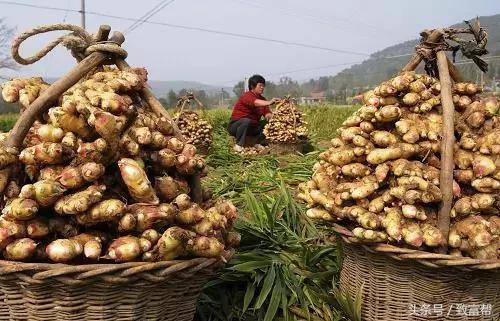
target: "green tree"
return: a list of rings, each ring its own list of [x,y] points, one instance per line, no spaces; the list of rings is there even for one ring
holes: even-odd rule
[[[292,78],[284,76],[286,77],[281,77],[277,86],[277,94],[280,96],[291,95],[292,97],[296,97],[300,96],[302,91],[301,90],[300,86],[296,80],[295,82]]]
[[[205,106],[208,106],[208,96],[205,90],[199,90],[194,92],[195,97]]]
[[[280,93],[278,91],[277,85],[274,83],[270,81],[266,81],[266,85],[264,93],[264,95],[267,98],[279,97],[280,95]]]
[[[334,103],[335,101],[335,97],[332,90],[327,90],[326,95],[326,99],[329,103],[330,102]]]
[[[328,90],[329,82],[329,81],[328,77],[322,76],[324,77],[320,77],[317,83],[317,85],[315,89],[316,91],[320,91],[319,92]]]
[[[177,102],[177,97],[176,93],[172,90],[170,90],[167,95],[168,102],[169,106],[175,106]]]
[[[242,95],[245,90],[244,86],[244,82],[243,81],[239,81],[238,83],[233,86],[233,90],[234,94],[238,97]]]

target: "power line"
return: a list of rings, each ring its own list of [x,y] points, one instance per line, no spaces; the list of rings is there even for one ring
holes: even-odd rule
[[[162,10],[167,6],[174,2],[176,0],[171,0],[167,2],[167,0],[165,0],[161,2],[151,10],[149,11],[144,15],[140,18],[141,22],[135,22],[124,31],[124,35],[125,34],[134,30],[141,26],[141,25],[149,20],[149,19]]]
[[[475,62],[471,59],[462,59],[464,60],[459,60],[454,63],[456,66],[474,63]],[[362,76],[372,75],[379,74],[386,74],[387,72],[386,70],[384,71],[366,72],[362,73]],[[486,61],[495,60],[500,58],[500,56],[489,56],[481,58]],[[348,72],[345,74],[349,75],[350,73],[352,76],[352,72]]]
[[[308,68],[298,69],[285,71],[281,72],[267,73],[266,76],[277,76],[290,74],[298,72],[309,71],[325,69],[347,65],[356,64],[363,62],[361,61],[355,61],[357,62],[353,62],[334,64],[326,65]],[[241,80],[241,79],[234,79],[232,80],[217,82],[220,85],[228,84],[230,83],[234,83]]]
[[[332,27],[339,28],[349,31],[354,31],[356,28],[351,28],[345,27],[341,24],[332,24],[332,20],[325,19],[321,17],[314,15],[309,14],[303,11],[299,13],[290,8],[270,8],[275,11],[281,12],[287,15],[294,16],[307,19],[321,24],[328,25]],[[335,19],[343,21],[350,23],[361,24],[373,29],[376,33],[376,29],[381,31],[386,32],[388,31],[377,26],[373,25],[360,21],[354,21],[337,16]],[[253,7],[261,9],[268,9],[269,7],[266,5],[252,1],[252,2],[244,0],[236,0],[239,2],[247,5]]]
[[[147,21],[148,24],[158,25],[187,30],[204,32],[241,38],[277,43],[281,44],[320,50],[353,55],[369,57],[370,54],[347,50],[331,48],[322,46],[282,40],[250,35],[230,32],[197,27],[161,22]],[[65,11],[66,9],[55,7],[44,6],[22,3],[11,1],[0,1],[0,3],[5,4],[29,7],[35,8],[61,11]],[[128,21],[137,21],[140,19],[100,13],[92,11],[86,11],[86,15],[92,15]],[[80,12],[77,10],[69,10],[75,12]]]
[[[23,6],[28,7],[41,9],[45,9],[57,11],[64,11],[75,12],[79,13],[80,11],[81,10],[67,9],[66,9],[58,7],[43,6],[31,4],[15,2],[13,1],[0,1],[0,3],[11,5]]]
[[[376,59],[390,59],[404,57],[411,56],[415,53],[406,53],[408,54],[404,54],[389,56],[375,57],[369,59],[375,60]]]
[[[308,71],[319,70],[346,65],[353,65],[362,63],[364,61],[357,61],[355,62],[343,63],[320,66],[308,68],[291,70],[287,71],[272,73],[265,75],[270,76],[285,75],[298,72]],[[469,59],[463,59],[465,60],[460,60],[453,63],[456,65],[461,65],[466,64],[473,63],[473,60]],[[498,59],[500,58],[500,54],[499,56],[489,56],[483,57],[483,60],[488,61]],[[378,74],[387,73],[387,71],[377,71],[373,72],[363,73],[363,75],[371,75]],[[218,82],[218,84],[224,84],[233,83],[239,81],[240,79],[226,81],[222,82]]]
[[[367,57],[370,59],[388,59],[414,55],[411,53],[394,56],[380,57],[370,58],[371,54],[332,48],[296,42],[288,41],[257,36],[237,33],[223,31],[191,26],[174,24],[162,22],[149,21],[145,21],[142,23],[157,25],[193,31],[197,31],[216,34],[248,39],[257,40],[294,46],[328,51],[333,52]],[[23,6],[27,7],[59,11],[66,11],[67,9],[56,7],[44,6],[31,4],[21,3],[13,1],[0,1],[0,3],[11,5]],[[115,19],[135,22],[142,21],[139,19],[107,14],[105,14],[93,11],[86,11],[86,14]],[[82,12],[78,10],[67,10],[71,12]]]
[[[64,23],[66,22],[66,18],[67,18],[70,6],[70,0],[67,0],[67,10],[65,10],[65,12],[62,22]]]
[[[327,65],[309,68],[300,69],[292,70],[281,72],[268,74],[268,76],[284,75],[298,72],[309,71],[327,69],[334,67],[357,64],[361,63],[363,61],[357,61],[355,62],[343,63]]]
[[[140,26],[146,22],[148,22],[148,20],[162,10],[167,6],[174,2],[176,0],[170,0],[169,2],[165,3],[159,8],[150,14],[142,21],[138,23],[135,27],[130,30],[130,32],[136,29]]]
[[[161,6],[167,0],[163,0],[157,4],[151,9],[148,11],[143,15],[138,20],[134,22],[122,32],[125,34],[131,29],[136,26],[139,22],[140,21],[145,18],[149,14]]]

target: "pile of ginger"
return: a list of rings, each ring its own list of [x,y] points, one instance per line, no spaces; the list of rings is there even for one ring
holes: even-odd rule
[[[429,76],[410,72],[404,72],[364,94],[364,105],[344,122],[338,132],[339,136],[331,140],[331,147],[320,155],[311,180],[301,184],[298,197],[308,204],[307,217],[324,221],[337,222],[349,228],[359,241],[387,243],[432,251],[443,245],[448,245],[450,254],[481,259],[498,259],[500,254],[500,101],[494,97],[481,97],[481,91],[475,83],[454,83],[453,88],[453,100],[455,108],[455,123],[454,168],[452,223],[447,240],[437,227],[437,211],[442,198],[440,187],[441,145],[443,123],[439,81]]]
[[[145,86],[146,76],[142,69],[126,71],[105,67],[92,73],[69,89],[32,125],[19,150],[4,145],[9,133],[0,134],[0,191],[1,195],[0,238],[0,250],[5,260],[43,262],[80,263],[172,260],[176,258],[192,257],[229,258],[240,241],[239,234],[231,230],[238,211],[229,201],[213,199],[208,191],[203,190],[203,201],[200,205],[192,201],[189,181],[195,175],[203,175],[206,161],[197,154],[196,147],[177,137],[169,120],[156,114],[140,97],[139,90]],[[4,101],[21,104],[21,113],[26,111],[34,100],[50,86],[40,78],[9,80],[1,86]]]

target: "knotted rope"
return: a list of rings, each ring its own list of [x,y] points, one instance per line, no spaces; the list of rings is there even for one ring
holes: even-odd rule
[[[431,41],[427,38],[430,38],[432,31],[428,30],[421,33],[421,38],[420,42],[416,47],[416,52],[421,56],[425,63],[424,69],[428,75],[434,77],[439,78],[437,67],[436,52],[444,50],[450,50],[449,44],[445,41],[444,37],[440,37],[439,41]],[[439,29],[440,34],[444,34],[444,30]]]
[[[453,61],[455,63],[456,53],[460,50],[464,56],[470,59],[485,73],[488,69],[488,64],[479,57],[488,53],[485,47],[488,41],[488,34],[480,25],[478,17],[474,22],[465,21],[467,28],[448,28],[432,30],[424,30],[421,34],[420,44],[416,46],[416,52],[425,62],[425,69],[428,74],[434,77],[438,77],[436,54],[439,51],[451,51],[453,56]],[[438,41],[430,41],[429,38],[433,32],[438,32],[442,35]],[[473,36],[474,40],[463,39],[457,36],[459,34],[469,34]],[[453,41],[457,45],[452,45],[447,41]]]
[[[127,52],[116,43],[112,41],[98,41],[90,34],[81,27],[71,24],[54,24],[37,27],[23,33],[17,37],[14,41],[11,49],[11,53],[14,60],[20,64],[25,65],[33,64],[42,58],[60,44],[69,49],[73,57],[80,61],[90,54],[98,51],[118,56],[124,59],[127,57]],[[29,38],[36,35],[54,31],[71,31],[71,33],[61,36],[48,44],[34,55],[26,58],[21,57],[19,53],[19,48],[22,43]]]

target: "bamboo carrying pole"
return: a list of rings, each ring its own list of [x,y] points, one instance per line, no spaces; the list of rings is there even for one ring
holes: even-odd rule
[[[5,143],[5,147],[14,147],[19,148],[33,123],[37,117],[45,112],[51,107],[51,103],[55,102],[59,96],[80,80],[84,76],[109,58],[108,54],[100,52],[94,52],[81,61],[71,70],[61,78],[56,81],[46,90],[42,92],[20,117],[14,126],[11,133]],[[99,36],[108,36],[105,34],[106,26],[101,26]],[[110,40],[121,45],[124,40],[112,37]]]
[[[463,79],[455,65],[454,65],[452,61],[450,61],[448,57],[446,57],[449,73],[454,82],[462,82],[463,80]]]
[[[453,149],[455,140],[454,133],[454,106],[452,98],[452,91],[450,75],[448,67],[448,60],[444,51],[437,51],[437,62],[441,88],[441,101],[443,112],[443,127],[441,147],[441,160],[440,183],[440,187],[443,199],[440,205],[438,217],[438,227],[447,241],[450,225],[450,214],[452,206],[453,194],[453,172],[454,168]]]
[[[441,88],[441,102],[443,110],[443,128],[441,146],[441,151],[440,188],[442,195],[442,201],[440,204],[438,216],[438,227],[446,240],[448,240],[450,225],[450,213],[452,208],[453,194],[453,172],[454,168],[453,147],[455,142],[454,131],[454,106],[452,98],[452,79],[459,82],[462,78],[457,69],[448,58],[444,50],[440,50],[436,53],[438,70]],[[401,71],[414,71],[423,59],[421,55],[416,53],[405,66]],[[437,29],[432,32],[427,40],[430,43],[439,43],[442,39],[444,33],[442,29]],[[444,247],[440,251],[445,252]]]

